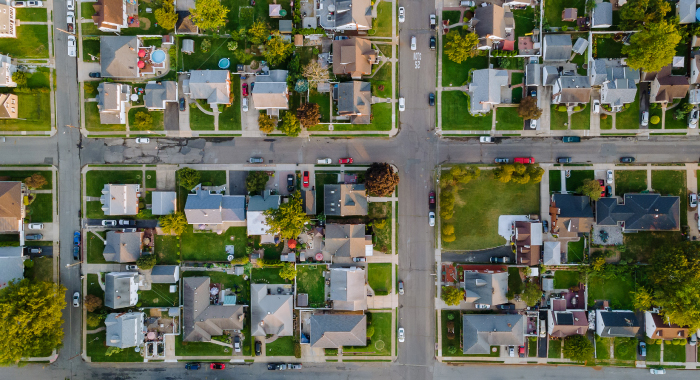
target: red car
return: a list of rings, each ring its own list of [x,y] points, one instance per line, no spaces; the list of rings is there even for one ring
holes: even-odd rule
[[[303,187],[308,187],[309,185],[309,173],[308,171],[304,171],[303,176]]]
[[[598,182],[600,186],[601,192],[601,197],[605,197],[606,196],[605,181],[601,179],[599,179]]]
[[[225,364],[223,363],[211,363],[210,365],[210,369],[215,370],[224,370],[225,368]]]
[[[534,157],[518,157],[514,159],[514,162],[517,164],[534,164],[535,162],[535,161]]]
[[[243,83],[242,86],[242,93],[244,97],[247,97],[248,95],[248,85],[247,83]]]
[[[340,158],[339,160],[339,164],[352,164],[353,162],[353,158]]]

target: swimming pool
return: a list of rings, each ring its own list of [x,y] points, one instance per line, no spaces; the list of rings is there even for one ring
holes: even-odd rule
[[[155,50],[151,55],[151,60],[155,63],[161,63],[165,61],[165,52],[164,52],[161,50]]]

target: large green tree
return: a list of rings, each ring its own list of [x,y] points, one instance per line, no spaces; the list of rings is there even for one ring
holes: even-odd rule
[[[269,26],[266,22],[262,21],[255,21],[247,31],[246,34],[247,37],[250,42],[255,45],[261,45],[270,34],[270,30]]]
[[[275,235],[278,234],[284,239],[295,239],[303,232],[305,225],[311,221],[302,207],[302,200],[298,190],[293,196],[289,198],[288,202],[281,204],[278,209],[270,209],[263,212],[267,217],[266,222],[269,227],[268,233]]]
[[[444,48],[445,53],[449,59],[456,63],[460,63],[478,54],[476,47],[478,43],[478,36],[474,33],[467,33],[464,37],[457,31],[455,30],[448,33],[445,37],[447,41]]]
[[[575,335],[565,338],[563,351],[564,357],[576,362],[583,363],[593,358],[594,349],[590,340],[585,335]]]
[[[65,296],[66,288],[55,283],[43,282],[33,283],[27,279],[17,282],[12,282],[0,291],[0,333],[3,338],[0,341],[0,364],[7,365],[14,364],[24,357],[36,357],[45,355],[60,345],[64,334],[62,327],[62,311],[66,306]]]
[[[367,192],[372,195],[382,197],[391,195],[394,191],[399,182],[399,178],[398,173],[395,173],[391,165],[387,163],[378,163],[376,162],[371,164],[369,168],[366,171],[365,180],[365,184]]]
[[[193,188],[200,183],[201,177],[201,173],[194,169],[185,167],[177,171],[178,180],[181,187],[185,188],[189,191]]]
[[[181,212],[175,212],[167,215],[161,216],[159,220],[159,224],[161,228],[165,234],[169,234],[180,235],[186,231],[188,227],[188,223],[185,214]]]
[[[542,293],[539,287],[539,285],[531,281],[525,285],[523,293],[521,295],[522,300],[530,307],[534,306],[537,302],[537,301],[541,299]]]
[[[459,304],[464,299],[465,295],[465,290],[459,288],[451,286],[442,286],[441,299],[449,306],[455,306]]]
[[[147,270],[151,269],[156,265],[157,259],[156,255],[154,254],[143,254],[142,256],[137,259],[136,264],[140,270]]]
[[[580,193],[584,195],[589,197],[594,201],[600,200],[601,194],[601,187],[598,181],[594,179],[585,179],[582,184],[577,190]]]
[[[295,137],[299,135],[301,131],[301,125],[295,114],[290,111],[286,111],[282,117],[281,123],[279,124],[278,129],[283,132],[288,136]]]
[[[294,45],[283,40],[281,36],[276,32],[271,38],[267,40],[266,45],[265,51],[263,55],[268,62],[272,66],[277,66],[283,63],[290,55],[294,49]]]
[[[269,179],[269,175],[264,171],[249,171],[246,180],[246,188],[249,193],[258,193],[263,191]]]
[[[627,29],[637,29],[645,25],[662,22],[667,13],[671,11],[671,6],[669,2],[664,0],[629,0],[620,8],[620,19],[623,27]]]
[[[277,124],[277,117],[271,117],[264,113],[260,111],[258,119],[259,128],[261,132],[268,134],[272,133]]]
[[[627,63],[630,68],[642,70],[646,72],[653,72],[658,70],[671,63],[676,52],[676,47],[682,38],[675,25],[664,21],[661,22],[648,24],[639,32],[632,35],[629,45],[623,46],[622,53],[627,56]]]
[[[476,166],[463,167],[457,166],[452,166],[448,172],[443,172],[440,179],[440,185],[442,188],[446,188],[460,184],[465,184],[476,178],[480,177],[480,169]]]
[[[175,27],[178,19],[178,15],[175,11],[173,3],[170,1],[163,1],[161,4],[161,8],[156,9],[154,12],[155,18],[159,26],[167,30],[173,30]]]
[[[297,271],[293,263],[289,263],[285,265],[284,265],[280,271],[279,272],[279,276],[284,279],[289,281],[294,280],[297,274]]]
[[[700,327],[700,276],[700,253],[697,246],[687,243],[674,246],[669,246],[656,250],[650,261],[650,271],[649,276],[653,289],[653,304],[660,307],[662,315],[668,318],[670,322],[682,326],[688,325],[692,331]]]
[[[524,119],[539,119],[542,113],[542,109],[537,107],[537,98],[529,96],[525,96],[521,101],[518,108],[518,115]]]
[[[215,30],[225,25],[229,9],[222,4],[219,0],[197,0],[194,9],[190,9],[191,18],[194,24],[199,28],[205,30]]]

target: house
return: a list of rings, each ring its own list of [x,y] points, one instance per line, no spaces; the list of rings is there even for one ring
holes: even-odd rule
[[[97,107],[99,111],[100,119],[100,124],[126,124],[127,116],[126,112],[130,101],[129,97],[131,90],[131,86],[120,83],[103,82],[98,85]]]
[[[173,284],[178,283],[180,276],[180,267],[177,265],[155,265],[151,270],[151,283]]]
[[[105,306],[114,309],[126,308],[135,306],[138,302],[138,294],[139,274],[136,272],[110,272],[105,275]]]
[[[167,102],[175,103],[178,102],[178,93],[177,82],[173,81],[165,81],[161,82],[149,81],[145,87],[144,104],[149,111],[156,110],[165,110]]]
[[[366,192],[364,184],[326,184],[324,187],[324,197],[325,201],[324,208],[324,214],[332,216],[367,215],[368,211]]]
[[[542,232],[543,230],[541,222],[516,221],[514,225],[514,234],[512,239],[515,244],[516,252],[516,264],[533,265],[538,265],[540,260],[540,256],[542,245]]]
[[[676,4],[676,14],[679,18],[679,24],[688,24],[696,22],[696,14],[697,4],[696,0],[679,0]]]
[[[14,7],[9,5],[4,4],[0,4],[0,38],[17,38],[17,33],[16,29],[18,25],[16,18],[16,11]]]
[[[270,195],[269,191],[265,191],[261,197],[261,195],[251,196],[248,202],[247,217],[247,233],[249,236],[258,235],[262,236],[261,241],[265,240],[269,241],[272,240],[272,235],[268,234],[269,227],[266,222],[267,217],[264,214],[265,211],[271,209],[278,209],[281,203],[281,195]]]
[[[578,37],[572,49],[574,53],[582,55],[585,53],[588,46],[588,42],[586,39]]]
[[[591,28],[607,28],[612,26],[613,14],[613,5],[609,2],[597,1],[591,13]]]
[[[566,301],[562,299],[551,299],[552,308],[547,311],[548,315],[547,322],[547,331],[550,336],[558,338],[562,338],[574,335],[586,335],[589,325],[587,317],[587,312],[584,310],[567,310],[566,305]]]
[[[578,237],[578,233],[584,233],[589,232],[594,222],[593,212],[590,203],[590,198],[586,196],[578,196],[567,194],[553,194],[549,212],[552,224],[551,228],[551,232],[562,237]]]
[[[596,310],[596,334],[601,337],[605,338],[609,337],[613,338],[618,337],[635,337],[640,328],[639,322],[634,312],[626,310]]]
[[[476,271],[466,270],[464,273],[464,279],[465,299],[467,303],[471,303],[493,306],[509,303],[506,294],[508,290],[508,273],[501,271]]]
[[[195,194],[188,194],[186,204],[184,209],[185,215],[189,224],[205,224],[214,225],[226,223],[246,222],[245,205],[245,196],[224,195],[213,193],[208,190],[203,190],[198,185]]]
[[[92,16],[93,21],[100,31],[105,32],[111,32],[120,33],[122,29],[128,27],[127,4],[127,0],[98,0],[92,4],[95,12]]]
[[[472,82],[468,84],[468,90],[470,98],[470,112],[472,115],[482,113],[487,113],[491,111],[494,105],[501,104],[503,98],[509,98],[511,89],[508,87],[509,83],[508,74],[508,70],[483,69],[473,71]]]
[[[524,344],[525,340],[524,334],[525,330],[524,316],[516,314],[462,314],[463,354],[482,354],[486,355],[490,354],[490,347],[493,345],[499,346],[504,345],[510,345],[519,346]]]
[[[333,58],[333,73],[337,75],[349,75],[354,79],[360,80],[363,75],[371,75],[372,71],[372,65],[377,63],[377,52],[372,48],[372,44],[368,39],[357,37],[351,37],[347,39],[333,40],[332,44]]]
[[[294,334],[293,317],[293,294],[289,293],[285,294],[278,294],[278,288],[284,285],[264,284],[251,284],[251,336],[258,336],[274,335],[279,336],[291,336]]]
[[[135,36],[102,36],[100,39],[100,54],[101,76],[105,78],[140,78],[140,74],[138,50],[142,45],[140,39]]]
[[[692,84],[700,84],[700,54],[696,54],[690,61],[690,78],[689,83]]]
[[[365,224],[338,224],[328,223],[325,229],[325,244],[324,251],[328,252],[337,257],[343,257],[348,258],[372,256],[373,254],[372,236],[365,234]]]
[[[309,320],[310,342],[311,348],[339,348],[345,346],[367,346],[367,322],[366,315],[362,314],[312,314]]]
[[[630,232],[645,231],[676,231],[680,229],[680,199],[676,196],[662,196],[658,194],[625,194],[621,203],[615,198],[601,198],[596,205],[596,224],[603,226],[610,226],[621,225],[624,231]]]
[[[17,85],[12,79],[12,74],[17,72],[17,66],[12,62],[12,58],[7,55],[0,54],[0,87],[16,87]]]
[[[640,79],[640,75],[639,70],[635,70],[628,67],[620,65],[619,61],[602,59],[590,60],[590,82],[592,86],[600,86],[601,103],[609,105],[613,112],[620,111],[625,104],[632,103],[635,99],[637,88],[637,84]]]
[[[679,339],[688,339],[689,329],[669,322],[667,318],[662,317],[658,312],[650,311],[645,311],[645,330],[646,336],[652,339],[662,339],[666,340]]]
[[[315,190],[301,190],[302,200],[302,205],[305,211],[306,215],[316,215],[316,194]]]
[[[145,327],[145,314],[141,312],[131,312],[127,313],[112,313],[108,314],[105,320],[106,332],[106,345],[110,347],[127,348],[141,346],[144,342],[147,331]]]
[[[526,86],[537,86],[542,85],[541,65],[536,63],[527,63],[526,68],[525,78],[526,82],[525,81]]]
[[[151,211],[153,215],[167,215],[175,212],[177,200],[177,196],[175,192],[163,191],[152,191],[152,209]]]
[[[350,268],[332,268],[330,271],[330,299],[333,303],[333,309],[337,310],[352,311],[367,310],[366,274],[364,268],[355,267]]]
[[[137,215],[139,207],[138,208],[140,193],[140,184],[127,184],[123,185],[111,184],[105,184],[100,199],[102,205],[101,209],[106,216],[127,215]]]
[[[24,270],[24,261],[26,257],[23,254],[23,247],[19,246],[15,247],[11,245],[6,247],[0,247],[0,289],[1,289],[8,285],[12,281],[20,281],[25,277],[23,276]]]
[[[576,22],[578,16],[577,13],[577,8],[565,8],[562,12],[562,21],[567,22]]]
[[[274,18],[279,18],[284,16],[280,12],[284,11],[286,17],[286,10],[283,10],[281,4],[269,4],[268,9],[269,7],[269,11],[268,13],[269,17]]]
[[[199,30],[192,20],[190,10],[177,10],[178,19],[176,23],[175,30],[175,34],[182,35],[186,35],[190,34],[194,35],[199,34]],[[183,40],[183,47],[182,51],[185,52],[189,50],[186,50],[185,42],[190,41],[192,48],[192,53],[194,49],[194,40]]]
[[[8,93],[4,93],[0,95],[0,119],[18,118],[18,95]]]
[[[622,110],[622,107],[626,104],[633,103],[635,100],[637,90],[637,86],[633,79],[623,78],[619,78],[611,81],[606,81],[603,85],[600,91],[601,97],[601,104],[606,104],[610,106],[613,112]]]
[[[554,66],[543,66],[542,69],[542,77],[543,83],[542,81],[543,86],[554,86],[559,77],[559,74],[556,67]]]
[[[183,81],[183,92],[192,99],[202,99],[206,100],[208,104],[212,105],[223,104],[227,105],[231,104],[230,93],[231,95],[231,85],[230,72],[227,70],[191,70],[189,79]]]
[[[642,77],[642,81],[651,81],[650,98],[650,102],[655,103],[668,103],[673,102],[674,99],[684,99],[689,89],[689,80],[685,76],[679,75],[672,75],[672,66],[671,64],[664,67],[659,72],[645,72]]]
[[[371,124],[371,106],[372,102],[371,87],[371,83],[367,82],[351,81],[351,82],[338,83],[337,102],[338,115],[343,116],[349,116],[351,124]]]
[[[318,17],[320,26],[327,30],[339,32],[348,31],[366,31],[372,28],[372,4],[370,0],[319,0],[320,6],[316,8],[316,14]]]
[[[512,12],[505,12],[504,8],[498,5],[489,4],[484,7],[477,7],[474,13],[474,17],[469,21],[468,25],[479,37],[478,49],[483,50],[487,50],[492,48],[494,44],[506,39],[507,36],[513,32],[514,24],[514,20]]]
[[[256,110],[265,110],[269,116],[279,117],[279,111],[288,109],[289,90],[287,84],[288,71],[284,70],[270,70],[268,75],[258,75],[252,93],[253,103]]]
[[[553,242],[555,241],[548,241],[544,243],[543,260],[543,265],[561,265],[561,244],[559,241]]]
[[[582,103],[586,103],[590,102],[591,87],[588,76],[560,76],[556,81],[553,87],[552,103],[573,106]]]
[[[221,336],[227,331],[241,331],[244,327],[245,311],[246,305],[214,304],[210,301],[210,277],[185,277],[183,283],[183,342],[210,342],[213,336]]]
[[[106,236],[106,241],[103,255],[106,261],[124,263],[129,263],[134,262],[141,256],[142,248],[143,232],[123,232],[107,231]]]
[[[543,51],[543,58],[545,62],[549,61],[554,62],[564,62],[570,59],[572,50],[572,46],[571,35],[567,34],[546,34],[544,38]]]
[[[16,181],[0,181],[0,233],[15,233],[23,230],[23,221],[25,217],[25,206],[23,200],[25,188],[22,182]]]

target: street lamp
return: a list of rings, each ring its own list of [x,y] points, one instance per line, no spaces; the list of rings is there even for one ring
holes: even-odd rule
[[[78,261],[80,262],[77,262],[73,264],[66,264],[66,268],[68,268],[78,265],[82,264],[82,261]]]

